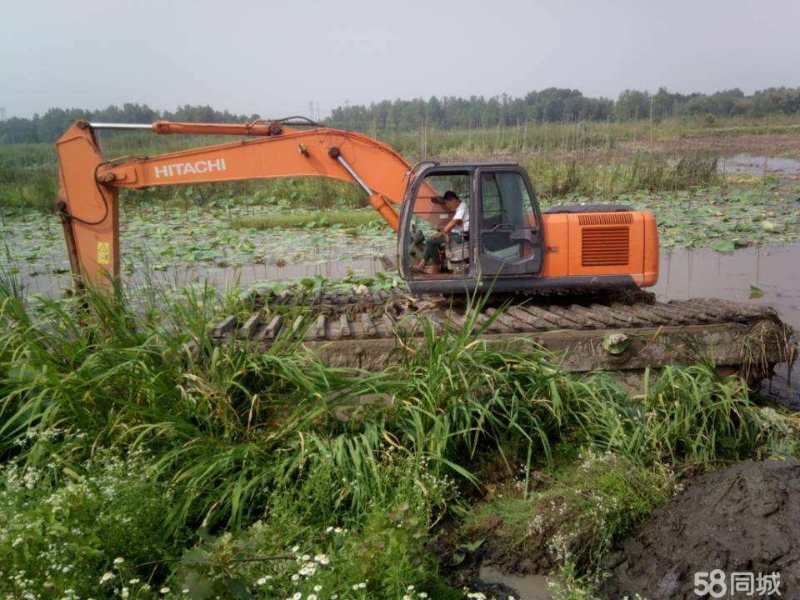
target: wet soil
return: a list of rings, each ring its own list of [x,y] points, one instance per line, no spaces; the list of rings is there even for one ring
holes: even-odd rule
[[[689,151],[702,152],[728,157],[744,154],[761,157],[768,156],[772,157],[777,156],[800,158],[800,133],[774,133],[770,134],[756,133],[744,135],[724,135],[724,130],[718,131],[710,130],[709,132],[647,144],[646,148],[640,148],[641,143],[634,142],[622,144],[625,148],[646,149],[657,152],[676,153]],[[761,170],[757,174],[764,174]]]
[[[612,573],[605,591],[611,599],[635,594],[654,599],[686,599],[699,597],[694,592],[694,573],[719,569],[726,573],[729,587],[731,572],[780,573],[780,591],[783,598],[800,599],[800,464],[793,459],[784,461],[743,462],[723,470],[700,476],[665,506],[655,511],[638,532],[624,543],[620,552],[610,558],[606,566]],[[747,598],[758,594],[731,593],[726,598]]]

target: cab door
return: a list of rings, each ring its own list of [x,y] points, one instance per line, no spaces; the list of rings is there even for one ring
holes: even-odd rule
[[[475,187],[478,198],[475,227],[470,227],[478,236],[478,259],[480,278],[539,275],[542,267],[543,249],[540,212],[526,174],[521,169],[507,168],[481,168],[476,171]]]

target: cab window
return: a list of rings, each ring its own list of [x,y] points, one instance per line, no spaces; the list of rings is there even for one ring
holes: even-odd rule
[[[497,228],[512,229],[523,227],[537,227],[533,205],[523,178],[518,172],[492,172],[481,175],[481,193],[482,199],[481,222],[483,232]]]

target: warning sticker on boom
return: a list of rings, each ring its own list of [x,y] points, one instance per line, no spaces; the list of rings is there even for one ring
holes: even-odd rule
[[[97,255],[96,260],[99,265],[109,265],[111,262],[111,250],[109,242],[97,242]]]

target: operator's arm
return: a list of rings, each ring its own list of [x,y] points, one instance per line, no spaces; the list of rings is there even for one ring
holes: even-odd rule
[[[463,224],[463,219],[455,217],[449,221],[442,230],[443,233],[448,234],[454,227],[458,225]]]
[[[465,218],[467,213],[468,208],[462,200],[458,206],[456,210],[452,219],[448,223],[442,230],[445,235],[449,235],[450,231],[455,227],[459,225],[463,226]]]

